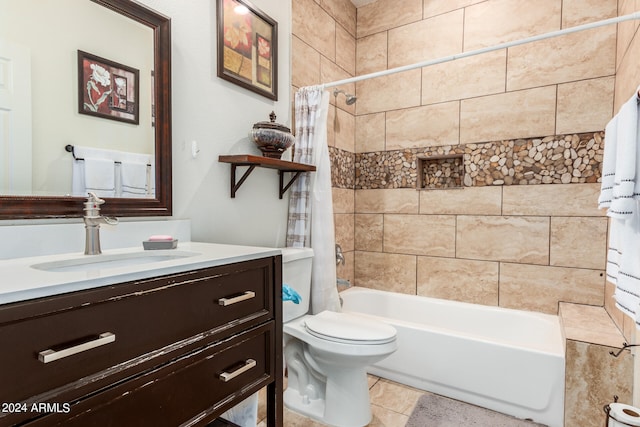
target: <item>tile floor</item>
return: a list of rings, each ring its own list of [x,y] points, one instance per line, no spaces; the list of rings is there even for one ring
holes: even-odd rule
[[[404,427],[417,401],[424,392],[410,387],[387,380],[369,375],[369,382],[370,394],[373,418],[368,427]],[[316,422],[284,408],[284,427],[324,427],[324,424]],[[258,413],[258,418],[260,421],[257,427],[267,427],[264,419],[266,415],[265,400],[265,390],[260,391],[260,403]]]

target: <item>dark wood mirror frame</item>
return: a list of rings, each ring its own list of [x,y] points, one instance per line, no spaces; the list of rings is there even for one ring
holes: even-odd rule
[[[172,214],[172,179],[171,106],[171,19],[136,2],[129,0],[90,0],[147,26],[153,30],[154,46],[155,133],[155,158],[156,166],[155,199],[109,198],[102,208],[102,214],[120,217],[131,216],[167,216]],[[32,219],[78,217],[83,216],[83,204],[86,198],[66,196],[0,196],[0,219]]]

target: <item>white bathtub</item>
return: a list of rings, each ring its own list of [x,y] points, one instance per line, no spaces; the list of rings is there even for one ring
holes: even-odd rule
[[[398,350],[386,359],[370,367],[369,372],[384,378],[524,419],[529,419],[553,427],[563,427],[565,343],[559,318],[552,315],[465,303],[354,287],[341,292],[343,311],[361,313],[389,323],[397,329]]]

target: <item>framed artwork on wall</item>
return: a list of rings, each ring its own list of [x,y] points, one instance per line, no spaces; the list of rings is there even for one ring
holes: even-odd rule
[[[277,85],[277,22],[258,9],[246,0],[217,0],[217,76],[273,100],[278,100]]]
[[[96,116],[108,119],[122,121],[139,125],[139,70],[78,50],[78,113]]]

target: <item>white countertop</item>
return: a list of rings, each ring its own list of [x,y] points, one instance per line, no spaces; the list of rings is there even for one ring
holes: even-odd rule
[[[191,242],[179,242],[176,250],[155,250],[145,251],[140,247],[122,249],[104,250],[101,255],[87,255],[76,253],[18,258],[0,261],[0,304],[4,304],[93,288],[135,280],[160,276],[277,255],[281,253],[280,249],[259,247]],[[191,255],[174,259],[83,271],[45,271],[31,266],[46,263],[82,261],[120,256],[140,256],[140,252],[150,256],[173,255]]]

